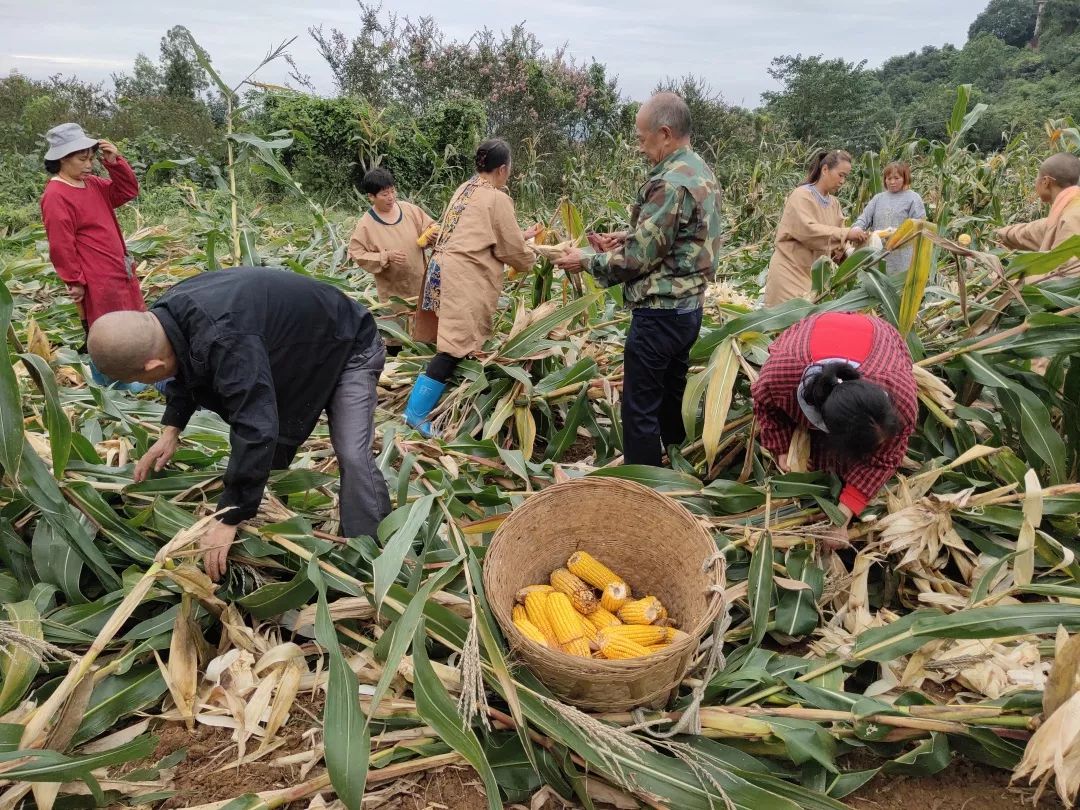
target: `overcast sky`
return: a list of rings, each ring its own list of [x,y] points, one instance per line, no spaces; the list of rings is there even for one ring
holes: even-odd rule
[[[449,37],[465,38],[482,25],[502,31],[521,21],[551,50],[565,43],[573,58],[604,62],[626,96],[641,99],[664,77],[693,73],[703,77],[730,102],[756,107],[761,92],[775,87],[766,70],[773,56],[801,53],[868,61],[874,67],[889,57],[931,45],[964,44],[968,26],[988,0],[858,0],[685,0],[681,4],[635,0],[523,0],[427,2],[420,0],[386,0],[383,7],[409,16],[432,15]],[[49,1],[0,0],[0,76],[14,69],[36,78],[60,72],[94,80],[107,80],[112,72],[128,70],[140,50],[156,60],[160,36],[173,24],[185,24],[208,51],[227,80],[239,80],[273,44],[298,35],[291,51],[303,71],[312,76],[320,92],[333,93],[331,76],[306,30],[319,24],[355,34],[359,16],[355,0],[191,0],[176,3],[153,0]],[[288,72],[283,62],[266,67],[258,78],[283,84]]]

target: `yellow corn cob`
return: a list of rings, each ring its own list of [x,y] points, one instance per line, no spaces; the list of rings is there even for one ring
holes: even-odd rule
[[[648,625],[637,625],[626,624],[607,628],[602,631],[605,637],[626,639],[645,646],[649,646],[672,641],[677,631],[671,628]]]
[[[584,631],[581,619],[574,609],[569,598],[564,594],[557,591],[546,596],[545,610],[548,621],[560,646],[565,646],[575,641],[584,640]]]
[[[551,593],[554,589],[548,584],[527,585],[516,592],[515,599],[516,602],[524,604],[525,600],[529,593],[536,591],[544,593]]]
[[[648,596],[642,599],[627,602],[618,612],[618,616],[624,624],[648,625],[658,620],[662,606],[655,597]]]
[[[591,645],[595,645],[599,629],[591,622],[587,616],[579,616],[580,622],[583,632],[584,637]]]
[[[422,248],[427,247],[432,238],[437,235],[440,229],[437,223],[428,227],[420,236],[417,240],[417,245]]]
[[[512,619],[515,623],[521,620],[528,620],[528,615],[524,605],[519,604],[515,604],[512,609]]]
[[[601,655],[605,658],[612,660],[619,660],[646,656],[650,653],[647,648],[633,641],[609,636],[605,630],[599,634],[598,644]]]
[[[558,641],[547,614],[547,605],[548,593],[541,591],[534,591],[525,597],[525,607],[529,621],[533,623],[547,639],[549,646],[557,649]]]
[[[603,608],[611,613],[615,613],[627,602],[630,597],[630,590],[626,583],[620,581],[616,581],[608,584],[603,590],[600,603]]]
[[[561,646],[562,651],[573,656],[584,658],[592,658],[592,649],[588,641],[584,638],[580,638]]]
[[[613,581],[623,582],[622,578],[617,575],[587,552],[579,551],[571,555],[566,566],[574,574],[598,589],[603,590]]]
[[[601,606],[597,610],[585,617],[591,623],[599,630],[601,630],[607,627],[621,625],[622,623],[616,615]]]
[[[595,611],[599,605],[596,595],[588,585],[565,568],[557,568],[550,574],[550,582],[553,588],[569,597],[574,608],[578,612],[585,615]]]
[[[514,618],[514,624],[521,633],[528,639],[545,647],[549,647],[548,640],[540,629],[533,623],[526,618]]]

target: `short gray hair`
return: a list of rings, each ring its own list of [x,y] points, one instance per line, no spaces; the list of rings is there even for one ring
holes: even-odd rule
[[[691,132],[692,122],[690,110],[683,98],[674,92],[661,92],[652,96],[645,104],[646,118],[652,131],[656,131],[666,126],[676,138],[685,138],[690,136]]]

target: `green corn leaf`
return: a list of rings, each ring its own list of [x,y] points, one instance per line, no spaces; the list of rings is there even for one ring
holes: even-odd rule
[[[1080,631],[1080,605],[1035,603],[971,608],[951,614],[944,614],[936,610],[926,609],[915,611],[884,627],[869,629],[857,638],[852,655],[852,659],[886,662],[911,653],[929,641],[936,639],[991,639],[1034,634],[1047,634],[1055,632],[1059,624],[1074,632]]]
[[[978,382],[988,386],[1005,390],[1015,396],[1019,404],[1020,422],[1019,429],[1025,441],[1050,470],[1053,483],[1062,483],[1066,477],[1065,461],[1066,454],[1064,441],[1053,427],[1047,407],[1035,394],[1021,384],[1003,374],[979,353],[973,352],[962,356],[962,360]]]
[[[748,599],[750,607],[750,618],[752,626],[751,636],[748,643],[752,646],[757,646],[763,639],[767,629],[770,610],[775,596],[775,584],[773,578],[773,557],[771,532],[765,531],[760,537],[752,554],[748,579]]]
[[[472,729],[464,725],[455,703],[431,666],[425,647],[427,640],[423,620],[417,626],[413,649],[413,660],[415,672],[414,688],[417,712],[439,737],[464,757],[478,772],[484,784],[488,807],[492,810],[499,810],[503,807],[497,781],[478,739]]]
[[[381,608],[382,602],[390,586],[398,576],[406,556],[411,549],[424,523],[430,515],[435,502],[435,495],[428,494],[406,507],[400,508],[397,512],[406,514],[404,522],[391,536],[373,565],[374,579],[374,603],[377,611]],[[391,515],[386,520],[393,521],[395,515]]]
[[[734,337],[720,344],[711,358],[707,372],[709,379],[705,395],[705,411],[702,438],[706,454],[706,462],[710,467],[715,460],[724,428],[726,423],[740,367],[739,357]]]
[[[73,744],[77,745],[92,739],[110,728],[121,719],[156,704],[166,692],[167,687],[159,669],[155,664],[132,669],[123,675],[110,675],[96,685],[82,722],[73,739]]]
[[[315,627],[317,641],[329,654],[329,678],[324,715],[324,757],[333,787],[342,803],[350,810],[360,810],[366,785],[370,753],[370,737],[364,715],[359,703],[359,685],[357,677],[344,658],[328,608],[326,583],[316,557],[311,557],[308,566],[308,576],[318,591]]]
[[[907,271],[900,300],[897,327],[901,335],[907,335],[913,328],[924,297],[927,284],[934,267],[934,243],[924,234],[936,232],[936,226],[929,222],[919,222],[918,227],[919,236],[915,240],[911,263]]]
[[[497,352],[497,356],[512,360],[519,360],[534,354],[541,348],[550,332],[559,326],[580,316],[604,296],[603,290],[585,295],[560,308],[531,324],[501,346]]]
[[[597,469],[587,474],[592,477],[610,477],[633,481],[660,491],[698,491],[702,489],[702,483],[698,478],[669,469],[642,465],[622,465],[624,466]]]
[[[54,476],[59,480],[63,477],[71,451],[71,424],[60,403],[58,389],[53,371],[43,358],[33,353],[26,353],[18,356],[32,369],[34,378],[41,390],[45,400],[45,418],[50,444]]]
[[[383,664],[383,671],[372,695],[370,705],[372,714],[385,695],[396,675],[400,663],[414,637],[415,630],[423,618],[426,606],[431,595],[443,588],[462,571],[458,560],[430,579],[417,590],[415,597],[410,594],[407,605],[401,612],[384,635],[383,640],[389,638],[389,643]],[[383,607],[388,603],[384,600]]]
[[[819,618],[816,601],[821,597],[825,581],[825,571],[813,563],[813,553],[808,549],[796,549],[788,553],[787,560],[788,576],[807,584],[809,588],[797,590],[781,590],[775,616],[775,627],[776,631],[790,637],[801,637],[811,632],[818,624]]]
[[[21,645],[14,643],[9,643],[0,648],[0,716],[15,707],[21,700],[37,675],[39,668],[39,659],[34,652]],[[6,618],[12,630],[31,639],[43,640],[40,612],[32,601],[23,601],[5,605]]]

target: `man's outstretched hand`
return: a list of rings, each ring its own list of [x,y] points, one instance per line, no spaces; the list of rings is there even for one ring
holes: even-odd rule
[[[206,573],[215,582],[219,581],[224,574],[226,569],[228,552],[235,539],[238,526],[223,523],[217,520],[212,520],[209,524],[199,540],[199,548],[204,553],[203,562]]]
[[[167,464],[175,453],[179,445],[180,429],[167,425],[163,430],[161,436],[147,451],[136,464],[134,474],[134,483],[140,483],[148,478],[151,471],[160,472]]]

